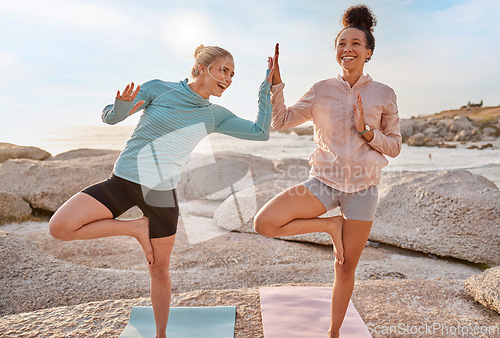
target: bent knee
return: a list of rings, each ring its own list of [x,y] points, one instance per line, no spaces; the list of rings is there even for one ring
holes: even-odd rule
[[[57,217],[53,216],[49,221],[49,232],[51,236],[57,239],[65,241],[69,241],[73,239],[72,238],[70,231],[68,231],[68,228],[67,223]]]
[[[254,228],[257,233],[263,236],[270,237],[274,237],[275,230],[274,232],[273,230],[274,228],[270,218],[263,213],[259,213],[255,216],[254,221]]]

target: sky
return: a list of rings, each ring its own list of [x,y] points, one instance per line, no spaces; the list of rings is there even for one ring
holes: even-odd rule
[[[345,9],[359,1],[303,0],[246,1],[232,0],[202,1],[146,1],[0,0],[0,30],[2,34],[0,48],[0,143],[3,135],[47,130],[56,126],[101,126],[100,114],[105,105],[112,103],[117,90],[121,90],[131,81],[142,83],[152,79],[179,81],[189,77],[195,48],[200,44],[221,46],[233,54],[236,73],[231,86],[220,98],[211,98],[212,102],[223,105],[241,117],[252,120],[257,116],[257,89],[264,79],[268,56],[272,55],[275,43],[280,42],[280,63],[287,104],[292,105],[316,82],[337,76],[342,71],[335,60],[334,39],[341,28],[340,19]],[[372,9],[379,21],[375,29],[376,46],[372,59],[365,67],[365,73],[394,89],[398,98],[399,113],[402,118],[430,114],[482,100],[486,106],[500,106],[500,19],[500,0],[374,0],[364,2]],[[133,116],[121,123],[125,125],[136,125],[139,116]]]

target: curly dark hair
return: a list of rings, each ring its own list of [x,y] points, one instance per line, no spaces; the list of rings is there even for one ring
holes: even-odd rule
[[[344,28],[340,31],[335,40],[335,46],[337,46],[337,42],[339,37],[342,32],[348,28],[355,28],[360,30],[365,33],[367,44],[366,42],[366,47],[371,50],[373,55],[375,44],[375,39],[373,35],[373,28],[377,22],[375,16],[371,10],[367,6],[363,5],[357,5],[348,8],[344,13],[341,19],[341,23]],[[367,62],[372,58],[370,57],[364,61]]]

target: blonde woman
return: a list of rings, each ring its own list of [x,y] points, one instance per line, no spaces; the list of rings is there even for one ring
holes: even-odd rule
[[[234,62],[231,54],[221,47],[200,45],[195,52],[195,63],[191,72],[193,81],[167,82],[159,80],[152,80],[134,88],[134,84],[127,85],[122,94],[118,91],[114,105],[106,106],[101,117],[105,123],[115,124],[140,110],[144,110],[132,135],[115,164],[109,179],[91,186],[76,194],[59,208],[49,221],[50,232],[55,238],[68,241],[127,235],[136,238],[141,245],[148,263],[151,280],[151,298],[156,325],[156,338],[165,337],[171,298],[171,283],[169,271],[169,262],[175,239],[179,210],[175,193],[181,166],[187,162],[190,154],[197,144],[208,134],[217,132],[243,139],[264,141],[268,139],[271,120],[270,88],[273,74],[272,58],[268,59],[268,76],[259,89],[258,114],[255,123],[239,118],[224,107],[210,103],[209,99],[212,95],[220,97],[231,84],[234,73]],[[132,220],[119,220],[115,218],[133,206],[139,206],[145,217]]]
[[[329,337],[338,337],[339,333],[354,286],[355,270],[369,234],[374,219],[378,198],[377,186],[380,182],[381,170],[388,162],[384,155],[395,157],[400,153],[402,143],[395,93],[391,88],[364,75],[364,65],[372,58],[375,42],[372,31],[376,21],[371,11],[365,6],[353,6],[345,12],[342,20],[344,27],[335,40],[337,61],[342,69],[342,75],[316,83],[294,106],[285,107],[283,93],[284,85],[281,80],[276,48],[271,102],[273,106],[272,127],[279,130],[296,126],[311,120],[314,125],[314,140],[319,145],[310,158],[311,169],[310,179],[281,193],[268,202],[257,214],[254,221],[256,231],[264,236],[275,237],[317,232],[325,232],[331,235],[334,244],[335,266],[335,278],[333,289],[331,321]],[[336,207],[340,208],[341,216],[326,218],[317,217]]]

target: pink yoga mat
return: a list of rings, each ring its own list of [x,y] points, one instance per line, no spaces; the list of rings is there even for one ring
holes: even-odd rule
[[[331,305],[332,287],[287,286],[280,287],[264,287],[259,289],[264,338],[288,338],[292,337],[303,338],[325,338],[329,327],[331,314]],[[340,331],[341,337],[354,337],[358,338],[371,337],[368,329],[351,301],[350,301],[344,321]]]

